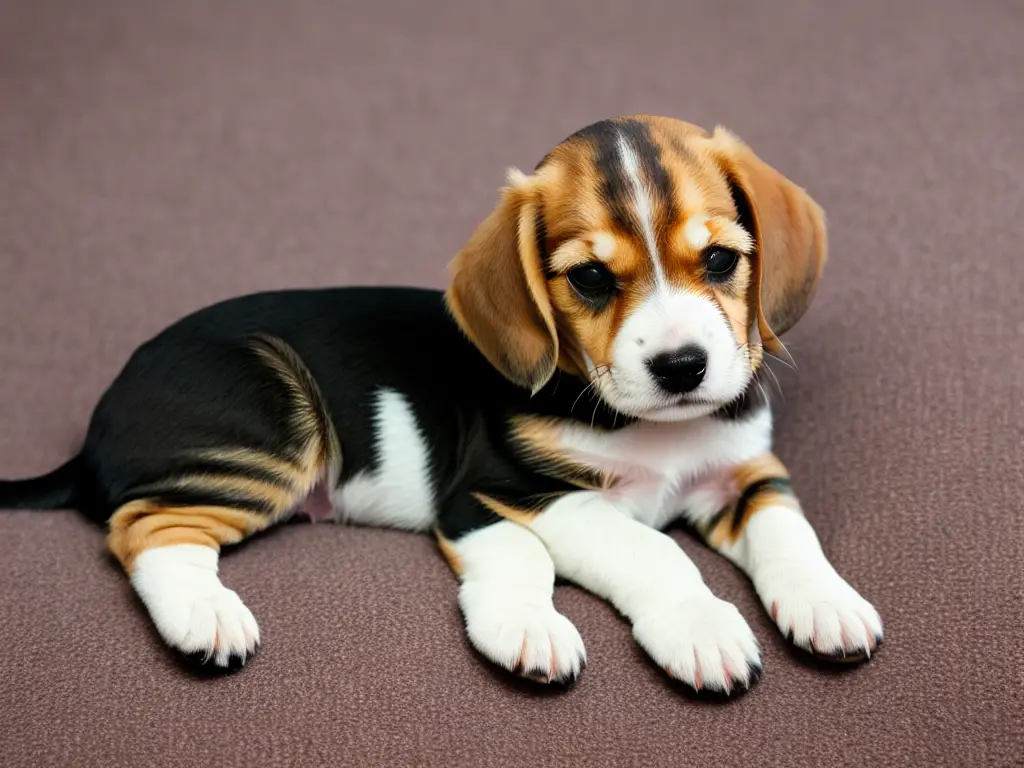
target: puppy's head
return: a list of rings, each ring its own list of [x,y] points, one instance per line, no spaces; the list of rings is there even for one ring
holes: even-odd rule
[[[530,177],[513,170],[497,206],[452,263],[453,280],[447,295],[448,305],[463,330],[493,365],[512,381],[537,393],[559,368],[587,378],[605,402],[620,413],[652,420],[679,420],[706,413],[741,396],[763,359],[763,350],[782,351],[778,337],[798,320],[811,301],[827,254],[823,212],[806,193],[756,157],[740,140],[719,127],[711,136],[696,126],[665,118],[640,116],[599,122],[569,137],[545,158]]]

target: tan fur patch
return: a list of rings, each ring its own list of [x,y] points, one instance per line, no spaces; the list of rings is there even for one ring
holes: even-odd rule
[[[510,425],[516,449],[525,461],[543,474],[560,478],[580,488],[598,490],[610,488],[615,483],[613,478],[568,456],[560,444],[561,423],[556,419],[542,417],[522,416],[512,420]]]
[[[709,232],[709,244],[729,248],[744,253],[751,253],[754,249],[754,242],[752,236],[739,224],[724,217],[714,217],[706,220],[705,225]]]
[[[267,516],[229,508],[211,506],[169,507],[147,499],[140,499],[121,506],[109,520],[108,547],[128,573],[132,572],[137,556],[148,549],[179,544],[198,544],[219,550],[222,545],[234,544],[269,525],[271,521]]]
[[[589,253],[584,242],[579,239],[573,239],[564,243],[552,252],[549,263],[551,270],[558,272],[565,272],[574,267],[582,265],[589,260]]]
[[[285,388],[290,405],[293,434],[292,446],[294,453],[290,458],[303,470],[313,466],[323,469],[331,480],[341,472],[341,449],[331,417],[317,385],[310,372],[296,352],[282,340],[272,336],[260,335],[253,340],[252,349],[276,375]],[[311,489],[315,481],[306,490]]]
[[[757,293],[757,320],[762,341],[771,352],[784,350],[777,337],[793,326],[806,310],[816,290],[827,255],[827,235],[823,210],[806,192],[756,156],[747,146],[728,130],[718,126],[705,147],[715,164],[730,176],[751,202],[757,219],[759,262],[754,281]]]
[[[594,309],[581,300],[565,276],[560,277],[548,283],[551,300],[573,337],[599,369],[610,365],[614,341],[622,324],[648,298],[655,287],[652,263],[636,242],[621,236],[616,236],[614,250],[610,259],[603,262],[615,275],[619,284],[619,292],[605,307]],[[580,260],[560,266],[577,265]],[[573,255],[581,253],[574,246]]]
[[[462,564],[452,542],[447,539],[440,531],[439,529],[435,529],[435,534],[439,548],[452,570],[456,575],[461,576],[462,572]]]
[[[751,316],[749,295],[751,267],[749,258],[741,258],[732,279],[728,285],[723,287],[717,287],[713,289],[714,296],[728,319],[738,345],[745,345],[749,340],[749,330],[751,326]]]
[[[298,461],[291,459],[277,457],[265,452],[244,448],[218,448],[198,451],[193,454],[197,459],[242,466],[258,470],[279,477],[283,480],[301,483],[300,477],[304,474],[307,465],[308,457],[303,457]]]
[[[722,546],[726,543],[733,543],[739,539],[750,519],[762,509],[775,506],[788,506],[800,510],[791,495],[772,491],[764,491],[759,493],[745,506],[740,520],[735,524],[721,523],[713,529],[709,537],[711,545],[717,547]]]
[[[542,510],[540,509],[522,508],[510,506],[484,494],[474,493],[473,497],[495,514],[503,518],[524,526],[529,526],[530,524]]]
[[[775,486],[788,482],[789,474],[782,462],[772,453],[767,453],[755,459],[735,467],[731,470],[733,485],[737,490],[737,500],[708,524],[704,536],[713,547],[720,547],[737,541],[752,517],[760,510],[774,506],[786,506],[800,512],[799,502],[788,487],[780,488]],[[756,489],[753,495],[748,495],[748,489]],[[744,506],[739,511],[735,507],[742,502]]]
[[[741,489],[745,488],[760,480],[773,477],[787,479],[789,478],[788,470],[778,457],[773,453],[767,453],[736,467],[732,470],[733,477],[737,487]]]
[[[270,515],[275,518],[287,511],[297,503],[304,494],[300,489],[267,481],[238,475],[222,474],[203,474],[195,473],[171,478],[154,485],[163,493],[172,493],[177,491],[206,492],[211,495],[232,494],[257,502],[268,507]],[[144,494],[157,488],[144,486],[135,492]]]
[[[555,371],[559,357],[558,336],[536,240],[536,200],[540,183],[535,179],[517,179],[514,187],[504,189],[496,209],[478,226],[467,244],[451,262],[452,282],[445,296],[448,307],[461,329],[495,368],[511,381],[535,393],[541,389]]]
[[[272,480],[225,472],[216,474],[191,473],[169,478],[135,489],[135,493],[153,496],[128,503],[118,509],[108,522],[110,548],[128,570],[138,553],[151,547],[179,543],[199,543],[211,546],[236,543],[249,534],[267,527],[294,510],[325,475],[326,457],[317,439],[307,441],[305,453],[292,461],[245,449],[223,449],[198,452],[197,456],[269,472],[277,476]],[[226,494],[237,497],[241,506],[245,500],[262,511],[210,505],[176,505],[159,501],[161,494],[172,495],[176,492],[186,492],[198,496],[208,494],[212,499]]]
[[[745,299],[716,292],[716,297],[729,322],[738,345],[745,345],[748,340],[748,307]]]

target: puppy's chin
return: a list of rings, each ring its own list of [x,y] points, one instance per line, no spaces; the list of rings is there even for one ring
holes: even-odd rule
[[[642,421],[657,422],[682,422],[707,416],[733,403],[743,395],[753,378],[752,370],[748,375],[730,382],[726,391],[704,394],[698,391],[686,396],[669,397],[655,391],[645,393],[639,397],[632,397],[616,391],[609,391],[612,387],[601,387],[599,383],[597,388],[604,403],[610,408],[622,414]]]
[[[706,416],[723,406],[713,403],[685,403],[651,410],[639,416],[641,420],[656,422],[675,422],[686,421]]]

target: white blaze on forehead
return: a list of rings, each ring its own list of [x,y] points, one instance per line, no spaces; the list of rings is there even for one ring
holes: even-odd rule
[[[635,151],[623,134],[619,133],[617,137],[620,157],[625,173],[631,181],[635,211],[640,224],[646,247],[654,267],[655,278],[659,288],[664,288],[667,284],[657,248],[653,225],[651,201],[646,187],[640,175],[639,161]]]
[[[598,232],[592,236],[592,250],[594,255],[600,260],[604,262],[611,260],[615,251],[615,241],[613,236],[606,232]]]

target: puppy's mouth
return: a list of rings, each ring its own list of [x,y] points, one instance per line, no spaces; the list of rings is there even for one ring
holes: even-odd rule
[[[711,398],[698,394],[690,393],[676,397],[672,407],[687,406],[713,406],[718,407],[726,404],[726,401],[716,398]]]
[[[679,417],[684,416],[690,418],[710,413],[728,404],[720,400],[703,397],[685,395],[676,397],[671,402],[662,406],[655,407],[646,412],[643,417],[655,420],[661,420],[667,416]]]
[[[671,395],[662,393],[650,394],[637,398],[640,402],[618,393],[618,397],[606,395],[601,398],[612,408],[635,418],[652,421],[674,421],[690,419],[711,413],[726,405],[728,401],[693,393],[678,395]]]

